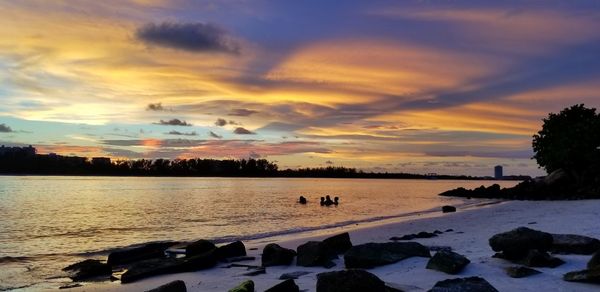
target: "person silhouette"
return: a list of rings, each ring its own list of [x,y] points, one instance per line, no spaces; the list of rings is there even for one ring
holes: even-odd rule
[[[333,202],[330,197],[331,196],[327,195],[325,201],[325,205],[328,206],[332,205],[333,203]]]
[[[339,203],[339,199],[336,195],[336,197],[334,197],[334,201],[333,204],[337,206]]]
[[[301,204],[307,204],[307,199],[305,197],[301,196],[300,195],[298,202]]]
[[[325,198],[323,197],[321,197],[320,204],[322,206],[326,205],[325,204]]]

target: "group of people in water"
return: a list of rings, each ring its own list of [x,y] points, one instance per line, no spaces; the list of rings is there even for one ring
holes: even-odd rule
[[[324,196],[326,197],[321,197],[320,204],[322,206],[329,206],[333,205],[337,206],[339,203],[339,199],[336,195],[332,201],[331,198],[329,195]],[[298,202],[298,203],[303,204],[307,204],[308,201],[307,200],[304,196],[300,196]]]

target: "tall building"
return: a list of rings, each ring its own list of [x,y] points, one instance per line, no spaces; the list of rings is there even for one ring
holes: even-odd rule
[[[495,179],[502,179],[503,177],[503,167],[500,165],[498,165],[494,167],[494,175]]]

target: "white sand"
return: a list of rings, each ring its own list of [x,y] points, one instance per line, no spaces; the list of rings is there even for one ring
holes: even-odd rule
[[[480,276],[484,278],[500,291],[600,291],[600,285],[564,282],[561,277],[566,272],[583,269],[591,256],[571,255],[556,255],[568,263],[553,269],[540,267],[541,274],[519,279],[510,278],[504,273],[504,268],[511,265],[509,262],[491,257],[494,253],[488,245],[488,239],[495,234],[522,226],[553,233],[567,233],[584,235],[600,238],[600,200],[586,201],[533,202],[525,201],[507,202],[476,209],[447,214],[436,214],[427,218],[399,219],[404,222],[383,222],[328,230],[326,235],[300,234],[289,237],[270,238],[247,242],[247,248],[258,248],[258,250],[249,250],[249,255],[258,257],[256,261],[240,263],[245,264],[260,265],[260,254],[264,245],[274,241],[285,247],[295,249],[299,245],[309,240],[317,240],[345,231],[349,231],[353,244],[372,242],[387,242],[390,237],[423,231],[454,229],[435,238],[415,240],[425,245],[451,246],[454,250],[470,259],[471,263],[459,275],[448,275],[441,272],[425,269],[427,258],[410,258],[397,263],[369,270],[386,282],[413,287],[410,291],[427,291],[438,281],[457,277]],[[303,291],[316,291],[316,274],[322,272],[343,269],[343,258],[336,260],[337,266],[329,270],[322,268],[309,268],[296,266],[272,267],[267,268],[267,274],[251,277],[239,276],[247,271],[243,268],[222,269],[223,264],[211,270],[160,276],[125,285],[117,283],[107,284],[90,284],[69,291],[144,291],[178,279],[185,281],[189,291],[226,291],[247,279],[251,279],[255,282],[257,291],[263,291],[280,282],[278,279],[281,274],[297,271],[308,271],[313,273],[300,277],[296,282]]]

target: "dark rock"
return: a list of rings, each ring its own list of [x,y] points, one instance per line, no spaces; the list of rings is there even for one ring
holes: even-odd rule
[[[491,284],[484,279],[479,277],[471,277],[467,278],[462,278],[450,279],[437,282],[431,290],[428,291],[432,292],[491,292],[499,292]]]
[[[455,230],[451,229],[447,229],[447,230],[444,231],[446,232],[452,232]]]
[[[404,235],[400,237],[396,237],[396,236],[390,238],[390,240],[395,241],[405,240],[406,241],[412,240],[416,238],[416,234],[407,234],[409,235]]]
[[[148,291],[146,292],[186,292],[187,290],[186,286],[184,281],[180,280],[176,280],[176,281],[171,282]]]
[[[59,289],[69,289],[73,288],[82,287],[83,285],[79,283],[69,283],[71,284],[67,284],[59,287]]]
[[[547,252],[544,252],[536,250],[530,250],[525,258],[519,261],[521,263],[527,266],[532,267],[545,267],[554,268],[559,266],[565,263],[564,261],[558,258],[550,256]]]
[[[302,266],[308,267],[315,266],[321,266],[330,265],[331,261],[337,257],[336,253],[332,250],[325,244],[322,242],[315,241],[311,241],[301,245],[297,249],[297,265]]]
[[[420,233],[416,234],[416,238],[428,238],[437,237],[437,234],[433,233],[425,232],[418,232]]]
[[[297,279],[302,276],[305,275],[309,274],[312,272],[302,271],[297,271],[295,272],[282,274],[279,278],[280,280]]]
[[[186,257],[181,259],[179,259],[182,267],[186,271],[195,271],[207,269],[215,267],[217,264],[217,259],[218,261],[216,254],[214,250],[208,252],[190,257]]]
[[[467,258],[457,253],[449,251],[440,251],[435,254],[428,262],[426,268],[440,271],[445,273],[452,274],[456,274],[463,270],[470,262]]]
[[[445,213],[456,212],[456,207],[452,206],[449,206],[447,205],[442,207],[442,212]]]
[[[566,234],[552,234],[553,240],[551,249],[554,253],[571,254],[579,254],[588,255],[592,254],[598,250],[600,250],[600,240],[590,237],[580,235]]]
[[[564,261],[558,258],[551,256],[547,252],[543,252],[538,250],[530,250],[526,255],[520,258],[508,257],[503,253],[496,253],[493,257],[507,260],[517,264],[523,265],[531,267],[545,267],[554,268],[561,265],[565,263]]]
[[[229,290],[228,292],[255,292],[254,283],[252,280],[247,280],[238,285],[238,286],[234,288]]]
[[[299,288],[296,284],[293,279],[288,279],[264,291],[267,292],[300,292]]]
[[[241,241],[237,241],[232,243],[231,243],[217,248],[216,253],[217,257],[221,260],[224,260],[229,258],[246,256],[247,255],[246,251],[245,246]]]
[[[203,254],[216,249],[217,248],[214,243],[210,242],[211,241],[201,239],[186,246],[186,257],[189,257],[201,254]]]
[[[587,263],[587,268],[589,269],[593,269],[600,268],[600,250],[598,250]]]
[[[214,267],[217,263],[217,259],[214,250],[203,254],[190,257],[182,258],[175,258],[153,259],[140,262],[133,264],[126,272],[121,275],[121,283],[130,283],[145,278],[158,275],[194,271],[206,269]]]
[[[572,179],[571,177],[565,170],[561,169],[557,169],[545,177],[544,176],[543,181],[542,183],[548,186],[552,186],[569,184],[570,183]]]
[[[571,272],[567,273],[563,276],[563,280],[571,282],[578,282],[595,283],[599,283],[600,285],[600,268],[595,268],[597,269],[589,269],[578,271]]]
[[[177,242],[157,242],[145,244],[141,246],[137,246],[120,249],[109,254],[107,262],[109,266],[116,266],[123,265],[139,261],[156,258],[161,258],[165,257],[165,250],[172,246],[177,245]]]
[[[63,271],[67,271],[71,279],[75,281],[79,281],[102,276],[111,276],[112,270],[109,265],[98,260],[90,259],[85,260],[71,265],[63,269]]]
[[[330,250],[338,254],[341,254],[345,252],[352,247],[352,242],[351,244],[349,233],[346,232],[341,234],[330,237],[322,241],[327,247]]]
[[[535,230],[525,227],[519,227],[519,228],[506,232],[495,235],[489,239],[489,244],[494,251],[502,251],[507,259],[516,259],[521,258],[527,254],[529,250],[534,249],[542,251],[546,251],[550,249],[552,245],[553,238],[551,234]]]
[[[366,291],[373,292],[386,292],[386,287],[384,282],[376,276],[366,271],[362,270],[351,269],[349,270],[337,271],[318,274],[317,277],[317,292],[362,292]]]
[[[392,237],[389,239],[394,241],[405,240],[412,240],[416,238],[428,238],[437,237],[438,234],[442,234],[442,232],[440,231],[436,231],[432,233],[426,232],[423,231],[416,234],[410,234],[404,235],[400,237]]]
[[[242,274],[244,276],[255,276],[263,274],[266,274],[266,269],[264,267],[260,267],[258,268],[253,270],[249,272]]]
[[[290,265],[296,255],[296,251],[289,249],[284,248],[274,243],[270,243],[264,247],[261,259],[262,261],[262,266],[266,267],[271,266],[286,265]]]
[[[386,243],[370,243],[354,246],[344,254],[345,266],[348,268],[371,268],[394,263],[413,256],[426,257],[430,257],[431,256],[428,248],[416,242],[390,242]]]
[[[537,274],[539,274],[542,272],[533,269],[521,266],[513,266],[507,268],[506,271],[509,276],[513,278],[521,278],[526,277]]]
[[[185,271],[182,266],[180,260],[172,258],[167,258],[165,259],[154,259],[143,261],[138,262],[132,265],[126,272],[121,275],[121,283],[130,283],[145,278],[158,275],[176,273],[183,272]]]

